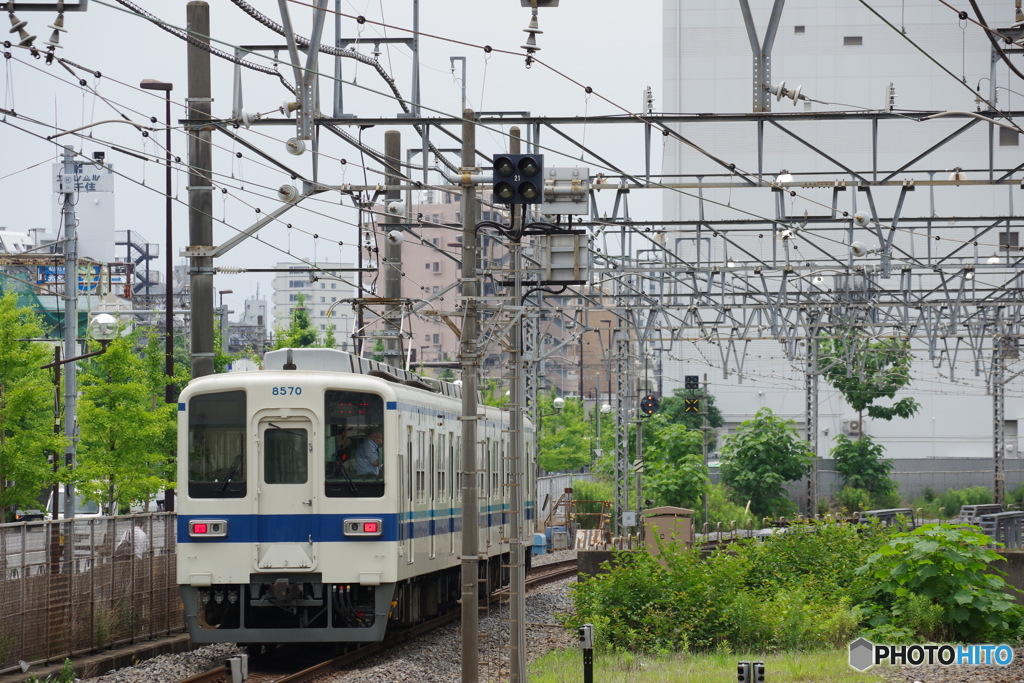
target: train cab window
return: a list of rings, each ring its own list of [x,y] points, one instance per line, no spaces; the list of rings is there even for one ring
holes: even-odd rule
[[[384,406],[381,396],[362,392],[327,390],[325,394],[324,420],[326,425],[324,454],[325,480],[325,495],[329,497],[382,497],[384,493],[385,458],[387,444],[384,437]]]
[[[246,495],[247,464],[246,459],[246,393],[241,391],[197,395],[189,401],[188,420],[188,495],[193,498],[240,498]]]

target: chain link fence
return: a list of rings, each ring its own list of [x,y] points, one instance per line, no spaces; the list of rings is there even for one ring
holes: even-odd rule
[[[20,669],[20,661],[37,664],[184,631],[182,607],[175,571],[175,516],[172,512],[129,516],[84,518],[0,525],[0,675]]]

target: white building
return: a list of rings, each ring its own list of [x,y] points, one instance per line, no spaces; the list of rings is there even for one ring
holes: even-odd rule
[[[355,325],[355,319],[351,302],[356,296],[357,274],[351,270],[356,267],[351,263],[316,263],[317,272],[311,273],[309,263],[277,263],[275,267],[280,271],[273,280],[272,311],[272,326],[274,330],[287,328],[293,311],[298,302],[300,293],[305,298],[304,305],[309,311],[312,328],[317,332],[319,341],[323,341],[330,325],[334,327],[334,335],[338,350],[350,350],[352,342],[351,338]]]
[[[801,185],[796,196],[779,195],[768,187],[703,189],[663,193],[665,221],[726,220],[828,213],[834,181],[878,180],[906,165],[890,186],[870,188],[882,223],[893,220],[904,179],[945,180],[962,167],[965,179],[988,179],[990,159],[995,169],[1015,169],[1022,160],[1017,133],[979,122],[928,153],[929,148],[960,130],[971,118],[942,118],[920,123],[918,112],[976,111],[975,90],[1004,110],[1022,110],[1022,83],[999,59],[993,64],[989,39],[977,25],[961,21],[953,10],[931,0],[874,0],[869,3],[894,29],[856,0],[790,0],[784,4],[770,61],[771,85],[799,91],[809,99],[770,98],[772,111],[793,115],[778,126],[752,114],[755,94],[750,39],[739,1],[663,0],[663,113],[742,114],[729,122],[698,116],[672,127],[700,149],[668,139],[663,172],[675,182],[726,182],[739,179],[711,157],[773,181],[787,169]],[[896,396],[914,396],[923,408],[912,420],[866,420],[863,429],[886,447],[887,457],[993,457],[993,401],[986,388],[985,359],[979,364],[947,340],[930,361],[924,343],[915,341],[914,383]],[[932,238],[966,241],[966,246],[938,265],[977,269],[980,281],[993,257],[1011,269],[1009,253],[1019,243],[1020,220],[1011,220],[975,239],[985,217],[1014,216],[1014,202],[1024,201],[1018,170],[1005,185],[919,187],[906,194],[902,214],[908,227],[895,234],[894,247],[905,260],[932,263]],[[729,428],[767,407],[802,424],[805,414],[803,343],[789,361],[779,341],[740,341],[735,348],[709,342],[677,343],[664,357],[665,393],[682,384],[683,375],[707,375]],[[766,277],[778,279],[782,263],[821,268],[823,287],[834,287],[841,264],[828,271],[829,259],[849,263],[850,235],[872,247],[880,238],[840,218],[832,229],[816,224],[815,238],[784,243],[773,238],[772,221],[743,230],[719,224],[703,228],[699,241],[695,224],[681,225],[666,235],[668,247],[692,263],[699,258],[727,269],[734,262],[750,278],[757,260],[767,262]],[[826,457],[836,434],[858,416],[823,380],[819,384],[819,456]],[[1024,385],[1019,377],[1006,384],[1006,456],[1020,457],[1017,422],[1024,417]],[[1014,24],[1014,3],[1007,0],[980,0],[983,17],[993,29]],[[869,210],[866,194],[850,186],[837,194],[839,211]],[[774,2],[750,2],[758,43],[763,42]],[[821,117],[828,112],[885,111],[893,84],[896,116],[872,118]],[[915,287],[926,282],[915,270]],[[1021,370],[1012,364],[1007,377]],[[953,73],[946,74],[929,56]]]

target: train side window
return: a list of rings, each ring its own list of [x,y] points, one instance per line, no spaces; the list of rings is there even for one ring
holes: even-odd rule
[[[193,498],[240,498],[246,496],[247,463],[246,450],[246,395],[244,390],[197,395],[190,399],[188,409],[188,495]]]
[[[436,491],[433,472],[436,470],[436,451],[435,434],[433,430],[429,430],[429,461],[426,475],[430,480],[429,489],[429,498],[432,502],[436,495]]]
[[[446,471],[448,464],[448,452],[445,447],[445,434],[438,434],[438,443],[437,482],[437,488],[436,497],[438,501],[442,501],[447,498],[446,484],[447,486]]]
[[[407,469],[406,480],[408,484],[408,499],[411,503],[413,500],[413,429],[410,425],[407,429]]]
[[[424,502],[426,493],[425,466],[425,450],[424,443],[425,435],[423,431],[417,431],[416,468],[415,474],[416,502],[420,503]]]

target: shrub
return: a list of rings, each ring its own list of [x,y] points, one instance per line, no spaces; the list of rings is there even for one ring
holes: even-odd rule
[[[1005,573],[991,567],[989,563],[1002,559],[995,551],[985,547],[992,542],[987,536],[966,525],[928,524],[910,532],[898,534],[869,557],[857,573],[877,581],[865,611],[871,626],[877,628],[887,625],[929,638],[946,631],[967,642],[1005,642],[1018,636],[1024,617],[1024,609],[1012,604],[1012,597],[1006,593]]]
[[[761,528],[760,520],[739,504],[730,499],[728,490],[723,484],[714,484],[709,487],[708,492],[709,530],[716,531],[718,523],[722,524],[722,530],[730,530],[734,521],[737,528]]]
[[[837,493],[835,497],[837,504],[848,512],[856,512],[871,509],[871,495],[867,490],[846,486]]]
[[[902,507],[902,498],[898,492],[894,490],[887,492],[875,493],[871,495],[871,503],[873,509],[889,509]]]
[[[925,491],[925,495],[914,500],[912,504],[915,508],[922,507],[924,517],[939,518],[941,513],[942,519],[948,519],[957,515],[962,505],[985,504],[993,503],[993,499],[991,491],[985,487],[979,486],[956,490],[950,489],[936,496],[933,490],[931,493],[933,497],[931,501],[927,500],[928,489]]]
[[[869,555],[890,537],[890,530],[877,524],[857,526],[823,522],[814,522],[795,526],[764,541],[743,541],[712,553],[705,561],[699,552],[674,542],[661,545],[662,564],[646,553],[619,552],[610,573],[583,579],[572,588],[576,611],[562,620],[570,627],[592,622],[599,633],[597,647],[642,652],[701,650],[763,651],[817,649],[845,644],[854,637],[860,613],[852,606],[870,596],[869,579],[855,573]]]

